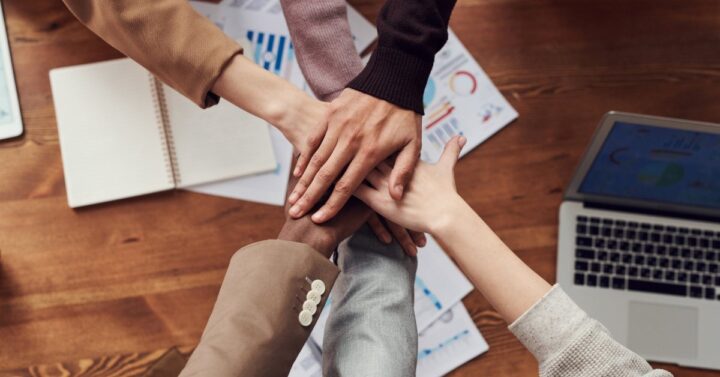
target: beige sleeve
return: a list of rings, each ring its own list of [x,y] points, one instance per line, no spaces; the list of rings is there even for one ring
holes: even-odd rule
[[[315,324],[338,274],[339,269],[318,252],[307,245],[288,241],[271,240],[252,244],[236,252],[230,263],[215,305],[200,341],[180,376],[184,377],[193,376],[233,377],[240,376],[287,376],[292,365]],[[306,279],[324,281],[325,290],[311,324],[305,327],[300,324],[298,317],[311,284]]]
[[[216,104],[219,98],[210,91],[216,80],[233,57],[242,51],[240,45],[227,36],[210,21],[195,11],[187,0],[63,0],[72,13],[90,29],[112,46],[145,67],[163,81],[203,108]]]
[[[590,317],[556,284],[549,292],[509,326],[509,329],[537,359],[540,367],[539,375],[543,377],[558,376],[616,376],[673,377],[668,371],[652,368],[646,360],[614,340],[606,328],[597,321]]]

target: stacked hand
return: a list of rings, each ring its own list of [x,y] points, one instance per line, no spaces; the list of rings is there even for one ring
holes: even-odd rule
[[[290,215],[295,218],[303,217],[324,198],[330,189],[330,195],[318,211],[311,216],[315,223],[322,223],[331,219],[344,207],[354,191],[374,167],[391,156],[396,155],[394,167],[391,174],[388,194],[397,199],[401,198],[405,186],[409,180],[419,157],[420,143],[420,116],[412,111],[403,109],[384,101],[351,89],[346,89],[337,99],[328,105],[314,100],[289,107],[284,118],[293,123],[281,128],[300,154],[292,176],[300,179],[289,196]],[[425,246],[426,240],[424,234],[407,230],[372,213],[367,223],[383,243],[390,244],[393,238],[399,243],[407,254],[413,256],[417,255],[417,247]]]
[[[316,224],[307,215],[299,218],[286,217],[286,221],[277,239],[303,243],[312,247],[327,257],[329,257],[340,242],[356,231],[361,225],[365,223],[372,212],[367,206],[355,198],[351,198],[347,205],[340,211],[336,217],[322,224]],[[290,183],[290,187],[295,186],[297,179],[293,179]]]
[[[402,197],[404,188],[411,176],[419,157],[421,143],[420,138],[420,116],[412,111],[403,109],[352,89],[345,89],[341,95],[330,104],[327,130],[322,140],[315,139],[311,140],[313,146],[317,145],[317,149],[312,156],[304,155],[298,160],[294,173],[300,180],[288,199],[291,204],[290,216],[299,217],[307,213],[329,189],[334,184],[330,197],[320,209],[312,215],[312,220],[321,223],[330,219],[337,214],[368,174],[381,162],[396,154],[395,164],[389,178],[388,193],[398,201]]]
[[[411,230],[433,234],[452,220],[453,209],[467,206],[463,199],[457,193],[453,170],[460,152],[466,141],[465,137],[455,137],[448,142],[438,163],[432,165],[423,162],[419,163],[402,199],[398,201],[388,194],[388,187],[391,183],[392,170],[387,164],[382,163],[366,177],[371,185],[364,184],[355,192],[355,196],[359,198],[379,214],[396,223]]]

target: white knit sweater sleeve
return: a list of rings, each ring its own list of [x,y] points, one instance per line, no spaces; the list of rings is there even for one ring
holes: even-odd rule
[[[560,286],[554,285],[550,291],[519,318],[509,326],[510,330],[538,360],[540,377],[551,376],[625,376],[672,377],[671,373],[664,370],[655,370],[641,357],[614,340],[606,328],[597,321],[591,318],[570,299]]]

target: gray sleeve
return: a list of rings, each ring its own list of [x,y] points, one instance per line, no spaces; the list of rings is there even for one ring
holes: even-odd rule
[[[641,357],[614,340],[606,328],[597,321],[591,318],[573,302],[559,286],[555,285],[544,297],[509,326],[509,330],[514,334],[537,359],[540,367],[540,376],[636,376],[659,377],[673,376],[670,372],[663,370],[655,370]]]
[[[323,375],[329,377],[368,376],[401,377],[414,376],[416,369],[418,336],[413,306],[414,288],[417,259],[406,255],[395,241],[390,245],[381,244],[368,227],[364,227],[339,246],[338,266],[342,271],[331,293],[332,304],[323,339]]]

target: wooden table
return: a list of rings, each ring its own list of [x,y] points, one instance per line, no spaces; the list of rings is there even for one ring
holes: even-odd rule
[[[275,236],[283,220],[280,208],[179,191],[164,193],[73,211],[67,206],[48,69],[121,56],[78,23],[58,0],[4,0],[5,9],[26,130],[24,136],[0,144],[0,376],[29,375],[80,375],[136,376],[168,349],[177,346],[187,353],[198,341],[231,254],[243,245]],[[546,279],[554,282],[558,212],[563,191],[600,117],[610,109],[719,122],[720,114],[720,2],[713,0],[658,1],[496,0],[460,0],[451,21],[453,29],[520,114],[519,119],[463,159],[458,168],[459,191],[514,250]],[[489,343],[490,351],[454,372],[452,376],[536,376],[536,364],[481,295],[474,291],[464,302]],[[364,15],[374,19],[382,1],[376,0],[352,1]],[[720,376],[712,372],[662,365],[679,376]]]

